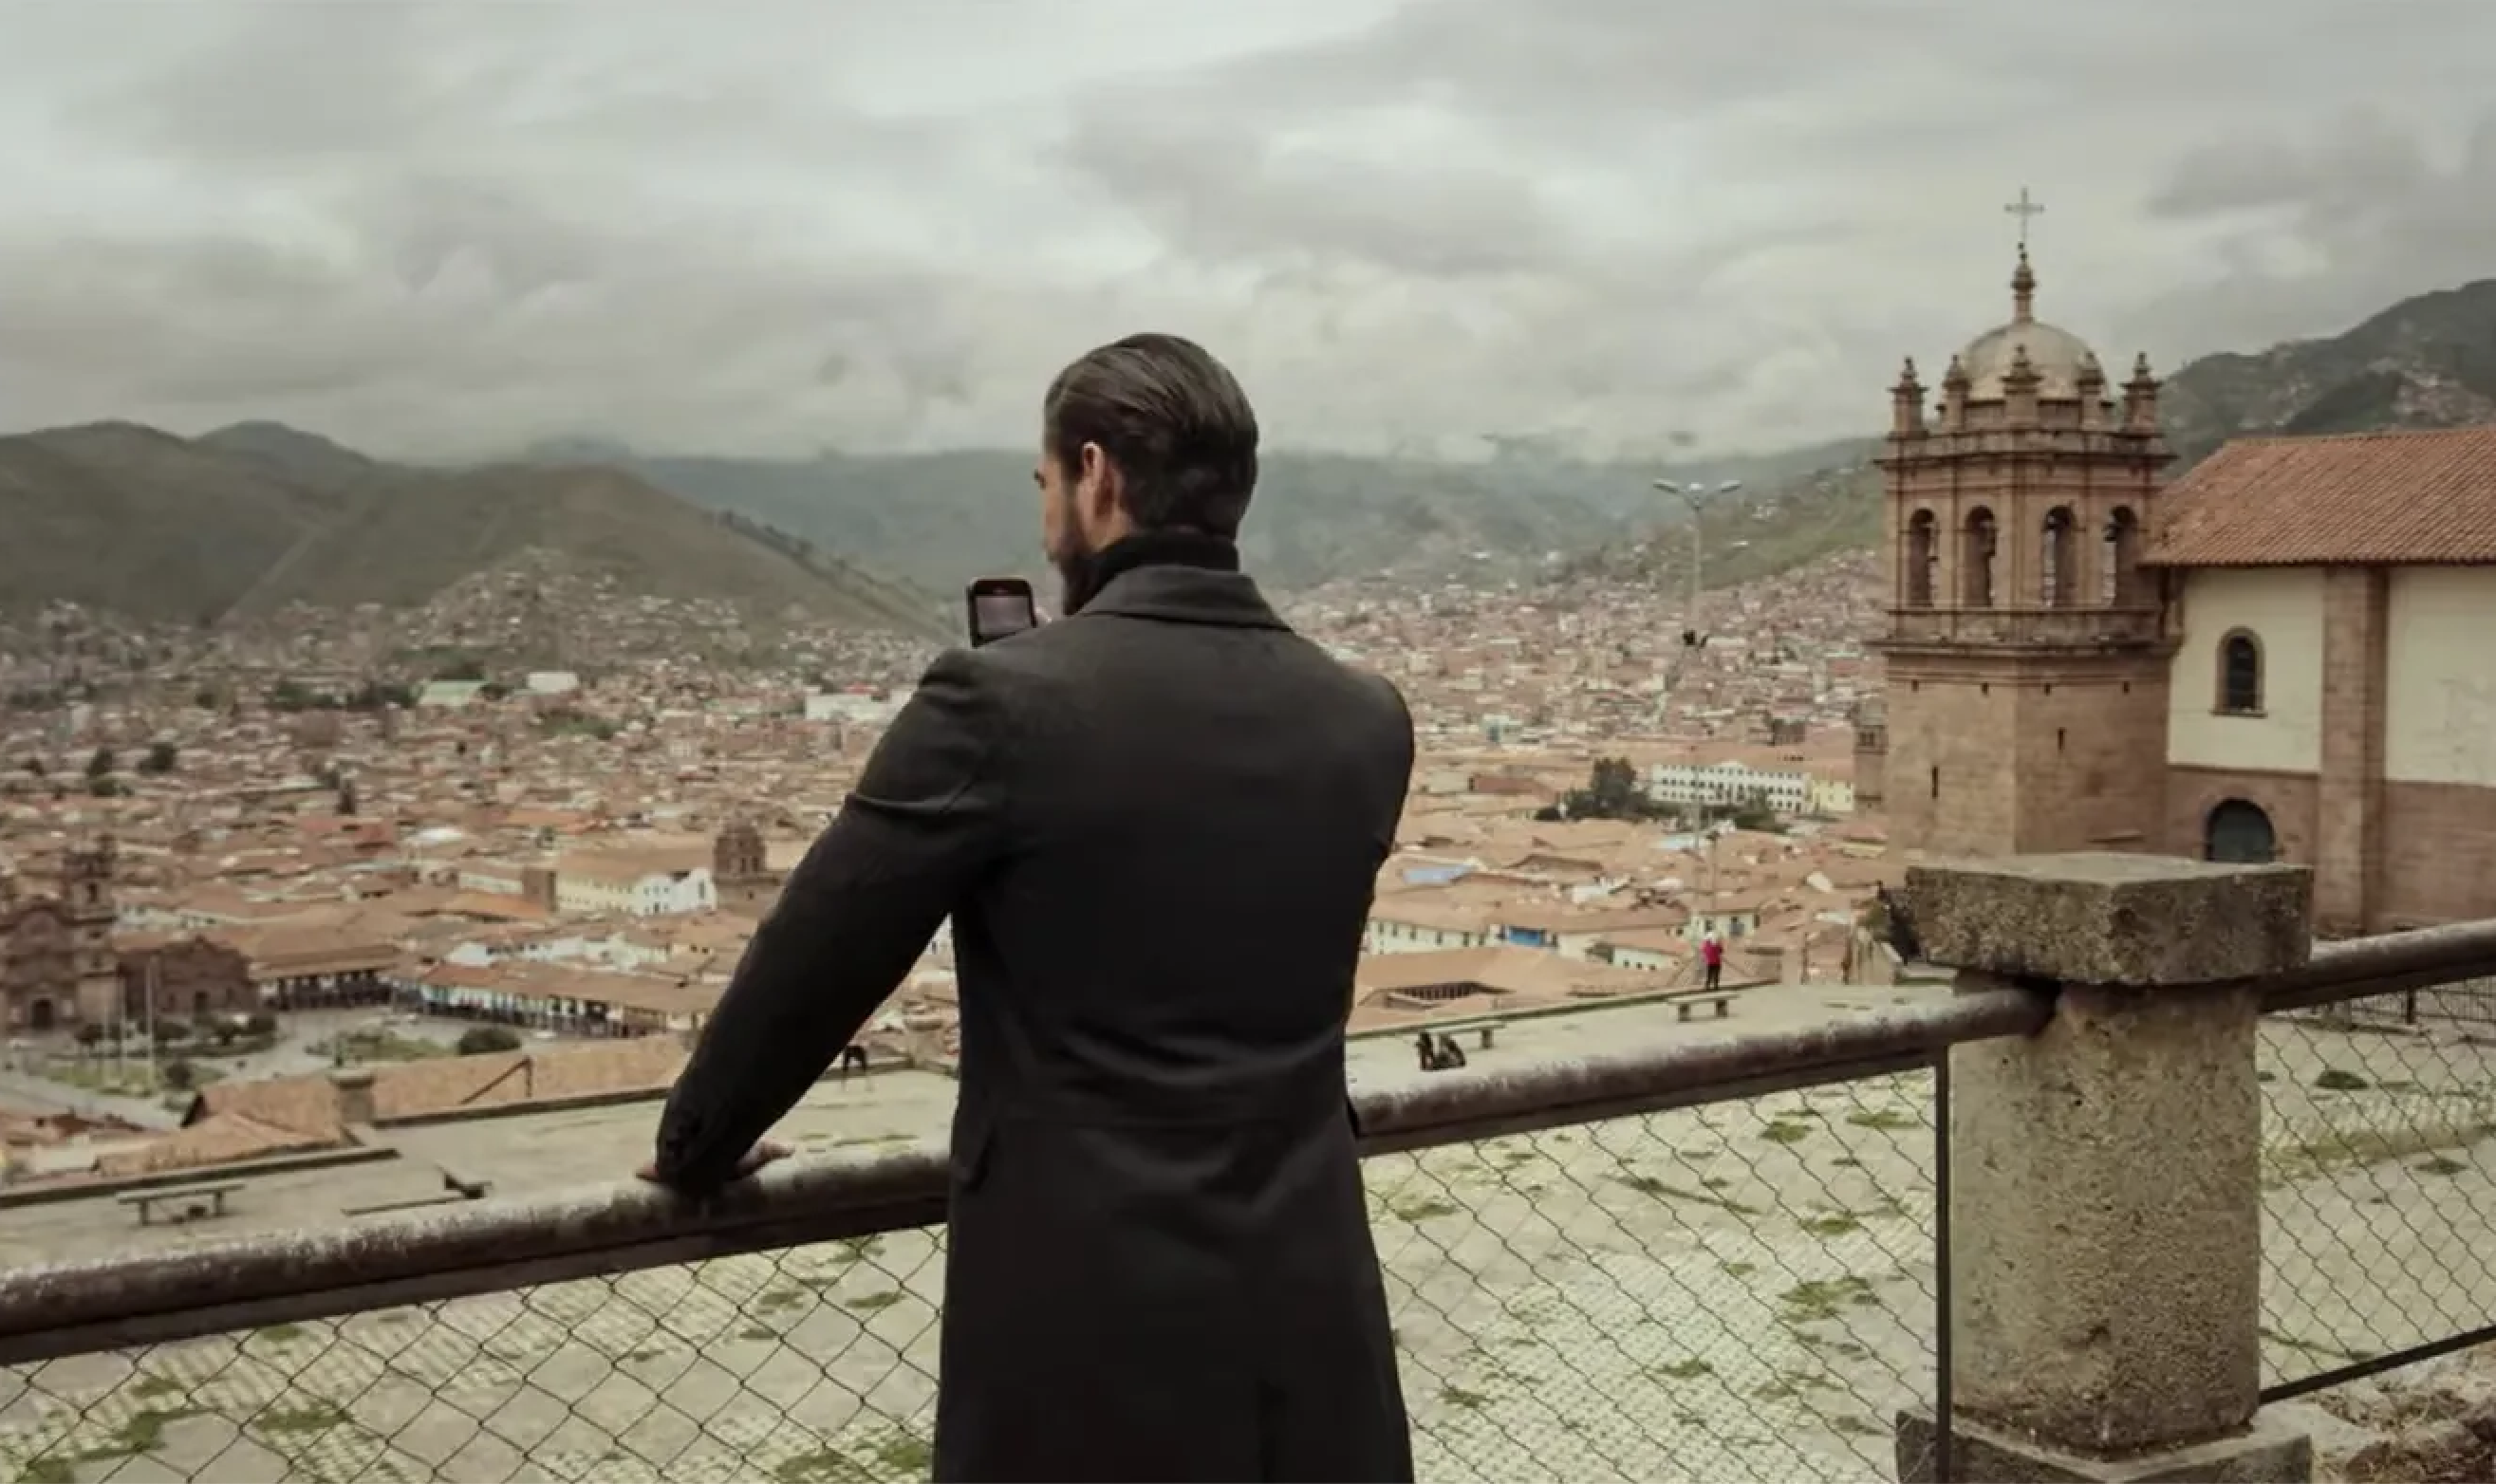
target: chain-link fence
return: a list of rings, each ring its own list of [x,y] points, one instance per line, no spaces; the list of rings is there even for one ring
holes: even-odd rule
[[[1424,1479],[1859,1479],[1889,1474],[1893,1411],[1930,1398],[1934,1362],[1934,1078],[1925,1070],[1372,1159],[1366,1172]],[[826,1484],[924,1477],[929,1461],[943,1233],[921,1229],[0,1370],[0,1480],[658,1480]]]
[[[2496,1043],[2471,1011],[2482,991],[2468,983],[2376,996],[2263,1018],[2259,1074],[2264,1098],[2262,1329],[2267,1395],[2291,1395],[2387,1367],[2423,1350],[2444,1349],[2496,1326],[2496,1247],[2487,1239],[2496,1214]]]

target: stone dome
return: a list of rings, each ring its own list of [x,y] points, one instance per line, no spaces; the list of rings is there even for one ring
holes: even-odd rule
[[[1970,401],[1999,401],[2006,396],[2005,380],[2019,350],[2023,347],[2039,380],[2038,394],[2042,400],[2077,400],[2081,395],[2078,385],[2083,369],[2102,369],[2092,349],[2076,335],[2040,320],[2005,324],[1975,338],[1959,355],[1960,363],[1970,380]]]
[[[2094,373],[2103,381],[2104,371],[2092,349],[2077,336],[2058,326],[2035,319],[2032,313],[2036,280],[2023,245],[2012,279],[2013,319],[1977,337],[1960,352],[1957,361],[1969,381],[1968,399],[1975,402],[1999,401],[2006,397],[2006,379],[2022,350],[2039,379],[2038,393],[2041,400],[2078,400],[2083,373]]]

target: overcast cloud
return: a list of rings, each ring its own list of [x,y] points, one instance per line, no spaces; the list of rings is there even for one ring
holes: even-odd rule
[[[1140,327],[1196,334],[1241,372],[1277,445],[1447,448],[1486,432],[1564,434],[1590,451],[1659,451],[1675,431],[1721,450],[1877,429],[1899,356],[1934,361],[2006,313],[2013,225],[2001,206],[2025,183],[2048,207],[2033,228],[2043,313],[2124,360],[2145,349],[2157,363],[2337,329],[2403,295],[2496,273],[2496,107],[2480,81],[2496,31],[2486,0],[1754,0],[1749,6],[1647,0],[0,0],[0,426],[127,417],[185,431],[273,417],[390,454],[470,455],[556,435],[617,436],[644,448],[772,452],[1024,442],[1045,378],[1084,346]]]

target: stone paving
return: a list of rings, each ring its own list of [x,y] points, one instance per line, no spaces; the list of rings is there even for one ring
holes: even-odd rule
[[[1367,1168],[1383,1259],[1389,1274],[1421,1474],[1425,1479],[1863,1479],[1890,1474],[1889,1413],[1931,1390],[1933,1314],[1930,1078],[1918,1073],[1373,1160]],[[0,1373],[0,1475],[41,1480],[751,1480],[802,1484],[924,1476],[941,1273],[935,1234],[918,1232],[650,1272]],[[2485,1048],[2453,1040],[2280,1022],[2265,1028],[2268,1354],[2274,1375],[2295,1375],[2496,1318],[2496,1273],[2471,1257],[2496,1205],[2496,1098]]]

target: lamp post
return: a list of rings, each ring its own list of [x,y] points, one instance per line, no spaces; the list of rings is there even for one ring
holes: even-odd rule
[[[1703,559],[1701,516],[1705,501],[1737,491],[1743,486],[1740,480],[1726,480],[1710,486],[1699,481],[1682,482],[1664,479],[1652,480],[1655,490],[1680,498],[1690,512],[1691,553],[1683,643],[1685,649],[1695,649],[1703,642],[1700,622],[1700,605]]]

